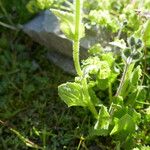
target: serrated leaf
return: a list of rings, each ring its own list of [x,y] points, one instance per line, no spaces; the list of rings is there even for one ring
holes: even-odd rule
[[[86,98],[85,100],[82,92],[82,88],[80,84],[76,83],[66,82],[68,83],[63,84],[58,87],[58,93],[60,97],[68,106],[68,107],[75,106],[83,106],[83,107],[87,106],[86,103],[87,105]]]
[[[142,71],[140,66],[137,66],[134,70],[132,74],[131,81],[131,82],[133,85],[137,85],[138,81],[140,78],[142,74]]]
[[[103,52],[103,46],[102,48],[101,44],[96,44],[92,46],[88,51],[89,54],[94,55],[98,55]]]
[[[73,40],[74,38],[74,26],[71,22],[66,20],[66,21],[61,22],[60,27],[61,31],[64,33],[67,38]]]
[[[90,76],[88,75],[93,74],[97,75],[97,78],[100,79],[104,79],[108,78],[108,77],[110,74],[111,70],[108,63],[106,62],[108,61],[100,61],[99,57],[95,56],[96,57],[90,57],[86,60],[83,62],[83,66],[84,66],[83,68],[84,76]]]
[[[92,65],[91,63],[91,65],[87,65],[87,66],[83,68],[84,76],[87,77],[90,75],[94,74],[98,74],[96,73],[98,72],[100,68],[98,67],[101,65],[96,64],[98,65],[94,64]]]
[[[34,13],[39,12],[37,11],[42,10],[50,8],[54,2],[54,0],[31,0],[27,3],[26,8],[27,8],[29,12]]]
[[[65,35],[68,39],[74,40],[75,36],[75,24],[74,15],[75,14],[64,11],[53,9],[50,10],[59,18],[60,22],[60,28]],[[85,29],[83,24],[81,22],[80,29],[80,38],[84,37]]]
[[[94,129],[97,133],[95,134],[100,136],[101,135],[107,135],[108,134],[108,130],[110,121],[110,116],[107,110],[107,106],[106,108],[103,104],[99,112],[98,119],[94,127]]]
[[[107,136],[109,132],[108,130],[104,129],[92,129],[94,128],[90,129],[89,134],[91,136]]]
[[[111,72],[111,70],[108,63],[106,62],[108,61],[101,61],[100,66],[100,70],[98,76],[99,79],[104,79],[108,78]]]
[[[106,53],[101,55],[101,59],[104,61],[108,61],[107,62],[111,68],[111,66],[112,66],[115,60],[114,55],[113,57],[113,53],[109,52],[110,53]]]
[[[120,137],[125,138],[130,134],[134,132],[135,130],[135,123],[133,119],[129,114],[126,114],[123,116],[115,122],[115,125],[110,134],[110,135],[119,134]]]
[[[73,13],[69,13],[69,12],[56,9],[49,9],[60,19],[58,20],[65,21],[67,20],[73,23],[74,21],[74,17]]]

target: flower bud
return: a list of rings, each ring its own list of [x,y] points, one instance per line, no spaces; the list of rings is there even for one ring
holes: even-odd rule
[[[136,49],[138,49],[142,47],[142,40],[140,39],[138,39],[136,43]]]
[[[141,54],[138,50],[136,53],[132,54],[132,59],[136,60],[140,58],[141,56]]]
[[[135,45],[135,38],[133,36],[128,39],[128,43],[131,47]]]
[[[123,52],[127,59],[131,54],[131,49],[130,48],[126,48],[126,50],[125,48]]]
[[[123,23],[123,26],[126,26],[128,23],[126,19]]]

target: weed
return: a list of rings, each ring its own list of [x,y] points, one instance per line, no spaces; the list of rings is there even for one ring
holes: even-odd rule
[[[141,76],[142,78],[142,71],[141,66],[136,62],[139,62],[142,55],[143,48],[149,46],[149,30],[150,26],[148,21],[144,24],[145,28],[142,30],[143,34],[138,39],[138,33],[134,35],[129,37],[126,41],[118,39],[114,42],[109,43],[112,45],[120,48],[121,60],[124,66],[119,85],[112,91],[113,82],[117,82],[117,78],[121,71],[118,72],[119,68],[116,66],[120,65],[116,63],[116,56],[111,52],[106,52],[105,48],[100,47],[95,54],[95,47],[90,50],[93,53],[87,59],[83,61],[82,66],[80,66],[79,55],[79,42],[81,38],[84,34],[84,29],[81,22],[82,13],[82,0],[75,0],[75,9],[74,15],[68,13],[64,16],[61,12],[53,10],[53,11],[60,19],[63,24],[62,29],[65,33],[73,42],[73,58],[76,71],[78,76],[76,77],[74,82],[68,82],[63,84],[58,87],[58,93],[61,98],[69,107],[74,106],[81,106],[90,110],[94,117],[96,121],[95,126],[89,130],[89,136],[111,136],[114,143],[116,143],[116,149],[124,148],[125,149],[131,149],[136,146],[134,134],[139,128],[140,122],[142,121],[141,114],[142,112],[138,109],[144,110],[143,104],[145,103],[146,97],[145,89],[142,83]],[[103,91],[108,90],[108,98],[102,99],[101,100],[101,96],[96,95],[97,91]],[[119,34],[118,38],[120,38],[120,29]],[[107,21],[104,24],[108,25]],[[109,100],[109,103],[104,103]],[[67,20],[69,16],[71,19]],[[139,28],[133,28],[136,30]],[[137,32],[141,32],[141,30]]]
[[[1,27],[0,48],[0,122],[1,126],[0,129],[0,148],[5,150],[10,149],[31,149],[29,147],[49,150],[70,149],[118,149],[122,148],[127,149],[149,149],[150,137],[149,135],[150,131],[149,125],[150,121],[149,112],[149,102],[150,98],[149,89],[150,80],[149,71],[149,34],[150,27],[148,19],[142,15],[149,9],[148,0],[144,1],[143,5],[137,0],[135,4],[131,5],[126,1],[103,0],[100,4],[99,0],[87,1],[83,1],[84,13],[82,8],[82,1],[77,0],[75,9],[72,8],[73,5],[69,3],[70,9],[60,7],[62,11],[53,9],[52,11],[60,18],[61,28],[65,35],[73,41],[73,55],[75,67],[77,71],[77,76],[73,82],[72,77],[66,75],[58,68],[48,62],[45,58],[46,51],[43,47],[39,47],[30,40],[19,33],[9,32]],[[89,50],[89,56],[86,60],[82,60],[82,65],[80,65],[79,54],[80,39],[85,35],[85,28],[95,30],[98,32],[97,38],[102,37],[100,30],[108,31],[112,35],[108,39],[108,47],[103,46],[99,43],[92,46]],[[10,2],[1,0],[4,10],[0,13],[0,17],[7,20],[6,23],[13,19],[17,23],[23,22],[31,17],[25,8],[27,1],[23,0]],[[67,80],[71,81],[58,86],[59,94],[62,100],[69,106],[80,106],[67,109],[59,99],[57,93],[57,86]],[[37,2],[33,10],[37,11],[50,7],[45,4],[36,8]],[[137,14],[138,5],[143,8],[141,13]],[[56,4],[54,8],[58,8]],[[76,13],[72,13],[73,9]]]

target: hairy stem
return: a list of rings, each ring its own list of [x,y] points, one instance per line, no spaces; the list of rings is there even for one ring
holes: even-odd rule
[[[75,35],[73,43],[73,56],[74,64],[76,71],[79,76],[82,76],[82,73],[80,65],[79,55],[80,43],[80,26],[82,17],[81,16],[82,7],[82,3],[81,1],[83,0],[75,0]]]
[[[123,87],[126,75],[129,65],[130,64],[126,63],[125,66],[122,76],[119,86],[115,95],[116,97],[120,95],[122,88]]]
[[[75,68],[77,73],[81,78],[82,74],[82,71],[80,65],[79,55],[80,43],[80,29],[82,17],[81,13],[82,9],[82,1],[84,0],[75,0],[75,35],[73,43],[73,57]],[[97,113],[96,109],[92,102],[89,94],[87,82],[86,78],[85,78],[83,79],[82,80],[83,92],[85,96],[87,99],[89,105],[88,106],[90,110],[96,119],[97,119],[98,114]]]
[[[109,95],[110,105],[112,102],[112,85],[113,84],[109,83],[109,86],[108,91]]]
[[[85,77],[82,81],[83,88],[83,92],[85,96],[87,99],[89,105],[88,106],[89,109],[92,113],[97,120],[98,118],[98,114],[96,109],[94,105],[91,100],[91,98],[88,91],[88,87],[86,78]]]

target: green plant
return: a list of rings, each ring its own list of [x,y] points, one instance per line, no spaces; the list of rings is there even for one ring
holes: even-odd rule
[[[115,144],[116,142],[116,149],[120,149],[122,147],[125,149],[131,149],[136,146],[136,137],[134,137],[134,132],[138,130],[138,127],[141,122],[141,113],[140,109],[144,110],[144,106],[146,98],[146,92],[141,80],[142,74],[142,70],[140,64],[138,63],[141,58],[142,54],[143,47],[149,46],[149,32],[146,31],[149,30],[148,20],[145,28],[143,31],[143,39],[139,38],[138,34],[133,35],[129,37],[126,41],[117,39],[116,41],[110,43],[115,49],[119,48],[120,52],[120,56],[116,56],[113,52],[106,52],[107,49],[102,47],[100,44],[93,46],[89,51],[90,56],[85,60],[83,61],[80,67],[79,54],[79,42],[81,38],[84,34],[84,28],[82,22],[82,0],[75,0],[75,10],[74,14],[68,12],[64,12],[57,10],[53,10],[54,14],[60,18],[61,24],[61,28],[67,37],[73,41],[73,58],[76,71],[77,75],[74,82],[68,82],[63,84],[58,87],[58,92],[61,99],[69,106],[81,106],[90,110],[94,117],[96,122],[93,128],[89,132],[89,137],[94,136],[111,136]],[[108,91],[108,97],[103,97],[101,93]],[[119,77],[122,76],[118,85],[117,77]],[[122,61],[117,62],[118,57]],[[141,33],[140,29],[137,33]],[[145,43],[143,45],[142,39]],[[133,28],[137,31],[139,27],[137,29]],[[106,22],[103,24],[107,24]]]
[[[137,150],[149,150],[150,136],[150,110],[149,106],[150,98],[149,88],[150,80],[149,70],[150,60],[150,55],[149,36],[150,24],[145,15],[149,8],[149,0],[136,0],[136,6],[128,5],[130,0],[122,0],[118,1],[112,0],[96,0],[88,1],[84,0],[83,4],[84,10],[82,23],[80,32],[84,37],[84,26],[86,27],[86,31],[90,29],[95,30],[103,37],[99,29],[108,30],[111,35],[111,43],[105,47],[98,43],[89,49],[89,58],[82,60],[80,68],[82,73],[75,78],[75,82],[68,82],[62,85],[62,89],[58,88],[64,93],[63,100],[70,106],[83,106],[84,110],[82,107],[71,108],[67,110],[57,96],[57,85],[68,80],[72,81],[72,77],[68,77],[52,64],[45,59],[46,49],[37,46],[29,39],[22,35],[1,28],[0,49],[0,144],[0,149],[12,149],[16,150],[20,149],[37,148],[52,150],[59,149],[116,149],[122,147],[127,150],[133,147]],[[0,0],[8,13],[0,12],[0,18],[9,20],[7,16],[13,21],[21,23],[31,17],[25,10],[24,5],[28,2],[25,0],[14,0],[11,4],[9,0]],[[72,10],[73,5],[69,4],[70,8],[59,7],[59,2],[55,1],[54,5],[50,5],[54,8],[59,8],[62,10],[52,10],[60,19],[62,30],[69,39],[74,40],[75,19]],[[44,8],[34,4],[33,11],[38,11],[48,8],[43,0],[37,2],[44,2]],[[83,78],[85,78],[87,84],[88,90],[84,86]],[[96,10],[92,15],[88,16],[89,12]],[[124,78],[121,78],[123,72],[126,74]],[[143,11],[137,13],[139,7]],[[142,48],[139,47],[142,39]],[[120,84],[120,79],[122,80],[124,84]],[[135,83],[139,77],[138,84]]]
[[[26,7],[30,13],[36,13],[42,10],[48,9],[51,8],[58,8],[64,10],[70,10],[62,4],[64,4],[64,3],[68,5],[71,5],[71,3],[65,0],[58,0],[60,1],[54,0],[31,0],[27,3]]]

